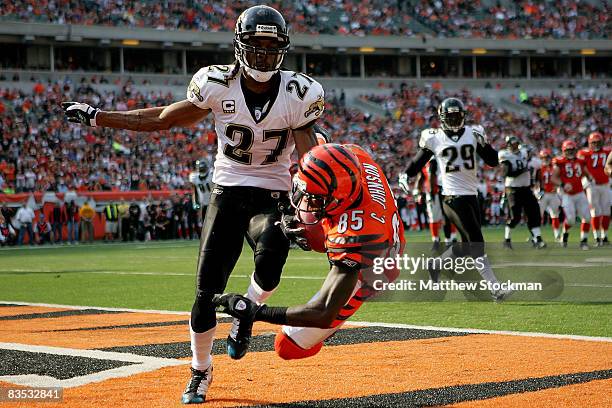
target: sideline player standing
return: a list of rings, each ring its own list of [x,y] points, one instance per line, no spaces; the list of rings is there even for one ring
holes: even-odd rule
[[[562,185],[562,205],[565,215],[565,220],[563,226],[562,246],[567,247],[569,236],[569,230],[575,223],[576,216],[581,217],[580,236],[580,248],[584,250],[588,250],[588,235],[590,227],[590,215],[588,202],[584,190],[582,182],[582,177],[586,174],[584,162],[576,157],[577,149],[576,143],[571,140],[565,140],[562,144],[562,156],[553,158],[553,182],[558,185]]]
[[[196,169],[198,170],[189,173],[189,181],[193,186],[192,205],[194,209],[201,210],[202,219],[205,216],[207,208],[210,202],[210,198],[212,189],[212,175],[210,172],[210,167],[206,159],[200,159],[196,161]]]
[[[215,293],[222,293],[242,250],[245,234],[253,249],[255,269],[246,295],[255,302],[264,302],[279,284],[281,272],[288,254],[289,242],[276,222],[280,220],[279,203],[287,201],[291,183],[289,173],[291,152],[296,148],[300,156],[317,144],[312,128],[324,108],[324,94],[320,84],[304,74],[279,69],[290,46],[286,22],[280,13],[271,7],[261,5],[248,8],[239,17],[236,24],[234,42],[236,61],[230,65],[215,65],[200,69],[193,77],[187,91],[187,99],[167,106],[123,112],[105,112],[82,103],[71,102],[63,105],[69,120],[90,125],[141,131],[167,130],[176,127],[191,126],[201,121],[212,111],[218,140],[218,151],[216,156],[211,199],[204,221],[197,271],[196,296],[190,319],[191,346],[193,354],[191,378],[183,394],[182,403],[203,403],[212,378],[212,347],[216,325],[216,315],[212,300]],[[237,360],[246,353],[250,339],[252,322],[242,324],[235,319],[228,340],[228,354]]]
[[[537,169],[535,178],[539,186],[539,201],[541,216],[547,210],[551,219],[551,223],[553,230],[555,240],[559,241],[561,237],[560,234],[559,208],[561,205],[561,201],[557,193],[557,189],[553,179],[552,152],[550,149],[542,149],[539,153],[541,164],[540,168]]]
[[[298,172],[294,178],[292,204],[296,209],[297,222],[322,225],[326,246],[326,251],[331,268],[320,290],[307,304],[290,307],[271,307],[253,302],[249,299],[237,294],[224,294],[215,299],[221,311],[241,319],[284,325],[275,340],[275,350],[282,359],[297,359],[309,357],[318,353],[323,345],[323,341],[335,333],[348,318],[354,314],[364,301],[375,293],[372,287],[377,279],[386,282],[394,280],[400,272],[393,268],[378,274],[373,270],[373,260],[377,258],[394,258],[402,253],[404,242],[404,231],[392,192],[381,168],[363,149],[355,145],[327,144],[313,148],[301,161]],[[293,222],[283,220],[285,227]]]
[[[528,228],[532,236],[532,242],[535,247],[539,249],[547,247],[541,236],[541,216],[538,202],[531,189],[531,177],[528,165],[530,156],[527,148],[521,146],[520,140],[515,136],[510,136],[506,138],[506,149],[499,151],[499,161],[503,168],[503,172],[505,179],[505,192],[508,203],[509,213],[505,229],[505,237],[504,246],[512,250],[511,237],[512,230],[521,222],[523,211],[527,217]]]
[[[441,255],[442,259],[465,256],[484,257],[483,267],[477,269],[483,279],[492,283],[499,283],[484,252],[484,239],[481,229],[480,207],[478,199],[477,154],[489,166],[499,165],[498,154],[488,141],[483,128],[479,125],[465,125],[466,111],[462,102],[455,98],[446,98],[439,106],[438,113],[442,128],[431,128],[423,130],[419,142],[419,150],[409,164],[406,171],[408,177],[414,177],[432,157],[436,158],[442,183],[443,211],[457,228],[462,237],[463,245],[453,245]],[[503,301],[511,292],[500,289],[491,293],[495,301]],[[430,268],[431,280],[438,281],[439,271]]]
[[[588,139],[589,147],[579,151],[578,158],[583,160],[586,168],[593,181],[586,189],[587,198],[590,206],[591,218],[591,223],[593,230],[593,235],[597,246],[609,245],[607,234],[610,222],[610,203],[611,201],[609,184],[610,178],[604,171],[606,160],[612,149],[608,146],[604,146],[604,139],[601,133],[594,132],[589,135]]]

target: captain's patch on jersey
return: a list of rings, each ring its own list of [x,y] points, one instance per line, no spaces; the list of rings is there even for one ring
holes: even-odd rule
[[[233,100],[223,100],[222,103],[222,109],[224,113],[235,113],[235,101]]]

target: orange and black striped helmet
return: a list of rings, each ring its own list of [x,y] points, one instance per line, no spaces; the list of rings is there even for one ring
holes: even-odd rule
[[[300,161],[298,171],[293,180],[292,204],[296,209],[296,214],[299,220],[306,224],[313,224],[325,217],[341,214],[354,202],[360,197],[362,193],[360,164],[358,159],[350,149],[343,145],[330,143],[313,147],[309,152],[304,155]]]

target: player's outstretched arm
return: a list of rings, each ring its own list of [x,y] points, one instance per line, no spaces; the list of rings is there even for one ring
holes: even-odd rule
[[[358,280],[358,272],[334,264],[331,269],[319,293],[319,296],[313,301],[306,304],[287,308],[286,316],[286,324],[299,327],[307,327],[330,328],[341,309],[349,300],[354,290]]]
[[[413,177],[420,173],[421,170],[425,165],[431,158],[433,156],[433,152],[426,148],[422,148],[417,151],[415,156],[411,159],[409,161],[406,169],[406,173],[409,177]]]
[[[612,152],[608,155],[605,167],[605,171],[608,176],[612,177]]]
[[[103,111],[83,103],[73,102],[65,102],[61,104],[69,121],[90,126],[106,127],[138,131],[146,131],[167,130],[174,127],[189,127],[204,119],[210,111],[198,107],[186,99],[167,106],[124,111]]]
[[[253,321],[262,321],[274,324],[306,327],[329,328],[336,318],[341,309],[349,300],[357,283],[358,273],[349,269],[334,265],[330,271],[316,299],[308,304],[291,307],[271,307],[264,304],[258,305],[247,298],[237,294],[231,294],[215,295],[213,302],[220,312],[227,313],[236,318]]]

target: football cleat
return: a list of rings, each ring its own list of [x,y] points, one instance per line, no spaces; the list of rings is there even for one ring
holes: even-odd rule
[[[212,364],[204,371],[197,370],[191,367],[191,377],[182,396],[182,404],[200,404],[205,402],[207,390],[212,382],[213,377],[212,374],[213,369]]]
[[[534,248],[539,249],[543,249],[547,247],[547,244],[542,240],[541,236],[537,236],[539,237],[536,237],[535,241],[532,241]]]
[[[564,248],[568,246],[569,233],[565,232],[567,233],[563,233],[561,243],[562,247],[564,247]]]
[[[590,249],[588,243],[586,239],[582,240],[581,239],[580,245],[580,249],[583,250],[588,250]]]
[[[434,241],[431,250],[431,252],[436,253],[440,252],[442,248],[440,241]]]
[[[503,248],[511,250],[513,249],[512,244],[510,239],[505,239],[504,243],[503,244]]]
[[[227,354],[233,359],[237,360],[243,358],[247,353],[252,332],[253,321],[242,321],[239,319],[234,318],[232,324],[227,340]]]
[[[607,236],[602,239],[602,246],[606,246],[610,245],[610,243]]]
[[[508,299],[514,292],[513,290],[506,290],[500,289],[492,293],[492,297],[496,303],[500,303]]]

